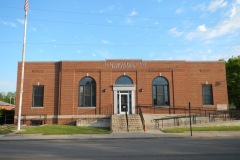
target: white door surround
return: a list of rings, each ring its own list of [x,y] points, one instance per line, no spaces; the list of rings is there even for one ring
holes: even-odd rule
[[[135,85],[131,85],[127,84],[128,85],[113,85],[114,97],[114,114],[121,114],[125,113],[125,109],[127,106],[128,112],[128,114],[135,114],[135,92],[136,88]]]

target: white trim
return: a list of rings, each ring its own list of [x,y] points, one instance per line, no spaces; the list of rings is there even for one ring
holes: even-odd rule
[[[114,97],[114,114],[119,114],[120,111],[117,104],[118,104],[117,99],[118,101],[117,93],[118,95],[118,91],[130,91],[131,93],[131,104],[132,108],[131,106],[132,111],[130,111],[130,113],[135,114],[135,93],[136,89],[135,85],[131,85],[133,84],[129,85],[113,85]]]
[[[31,109],[44,109],[44,107],[33,107],[32,105]]]
[[[151,108],[170,108],[170,106],[154,106]]]
[[[127,91],[125,90],[131,91],[135,91],[136,89],[135,85],[113,85],[113,91]]]
[[[96,106],[91,107],[83,106],[78,106],[78,109],[96,109]]]

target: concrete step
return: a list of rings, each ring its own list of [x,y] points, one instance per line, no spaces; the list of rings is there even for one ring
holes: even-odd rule
[[[111,131],[114,132],[128,132],[126,131],[133,132],[143,132],[143,129],[141,120],[139,115],[135,114],[136,115],[128,115],[128,127],[127,125],[126,116],[124,115],[112,115],[111,120]]]

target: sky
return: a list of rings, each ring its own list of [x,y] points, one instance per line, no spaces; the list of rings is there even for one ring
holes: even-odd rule
[[[93,60],[118,59],[167,60],[206,61],[216,61],[220,59],[227,59],[240,55],[240,0],[100,0],[29,0],[29,7],[27,21],[26,46],[25,61],[67,61],[71,60],[76,61]],[[22,61],[22,54],[24,22],[24,6],[25,0],[0,0],[0,92],[16,91],[17,64]]]

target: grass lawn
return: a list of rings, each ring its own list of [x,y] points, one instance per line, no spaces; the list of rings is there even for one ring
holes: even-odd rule
[[[205,127],[193,127],[192,130],[195,131],[240,131],[240,126],[209,126]],[[184,127],[186,128],[174,128],[162,130],[163,132],[168,133],[181,133],[185,132],[190,131],[190,128]]]
[[[24,131],[21,131],[20,134],[35,134],[52,135],[63,135],[70,134],[68,135],[75,134],[109,134],[110,132],[109,128],[105,128],[89,127],[83,127],[67,125],[47,125],[43,126],[39,126],[29,127],[24,128]]]
[[[10,126],[1,126],[0,129],[0,134],[7,134],[11,132],[11,131],[15,129],[14,127]]]

